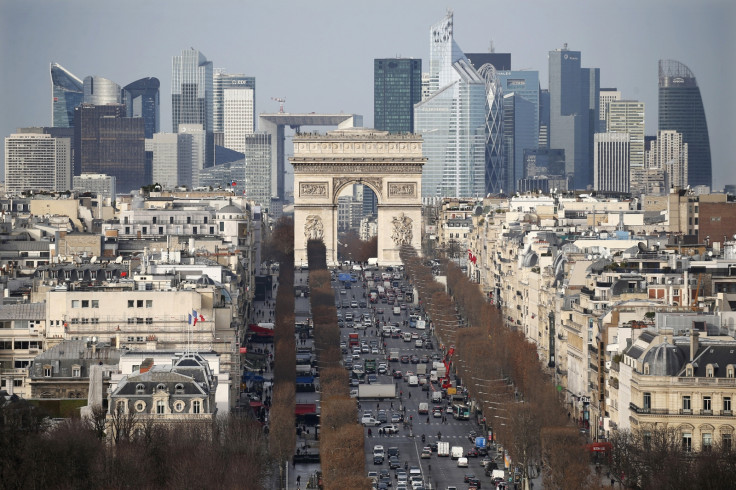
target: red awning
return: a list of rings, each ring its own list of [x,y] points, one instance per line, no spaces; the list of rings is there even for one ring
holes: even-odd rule
[[[298,415],[303,415],[316,414],[316,404],[295,404],[295,415],[300,416]]]

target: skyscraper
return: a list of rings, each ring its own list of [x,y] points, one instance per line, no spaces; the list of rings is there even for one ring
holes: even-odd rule
[[[549,52],[550,127],[549,136],[549,147],[565,150],[566,174],[573,176],[574,189],[584,189],[593,182],[593,135],[599,124],[599,98],[600,76],[598,68],[581,68],[581,53],[577,51],[569,51],[566,45],[561,49]]]
[[[72,127],[74,120],[74,108],[82,103],[84,97],[83,82],[62,66],[56,63],[51,63],[50,67],[50,71],[52,91],[52,102],[51,106],[52,114],[52,126],[57,127]]]
[[[485,82],[485,134],[485,193],[498,194],[502,192],[505,186],[509,189],[509,180],[513,178],[513,174],[506,165],[506,160],[504,156],[504,118],[505,102],[500,80],[494,66],[488,63],[480,67],[478,73]]]
[[[149,139],[153,137],[153,134],[160,132],[160,98],[159,94],[160,82],[156,77],[146,77],[133,82],[127,85],[123,89],[123,103],[125,104],[127,117],[143,118],[144,124],[145,137]]]
[[[629,134],[630,155],[629,160],[631,167],[644,167],[645,160],[644,155],[644,138],[645,134],[644,123],[644,103],[639,101],[631,100],[613,100],[608,103],[607,113],[606,128],[607,132],[616,132]]]
[[[116,83],[111,80],[97,76],[86,76],[83,84],[84,92],[84,103],[96,105],[117,104],[121,104],[121,87]]]
[[[485,64],[490,64],[498,71],[506,71],[511,70],[511,53],[504,53],[488,52],[486,53],[465,53],[466,56],[470,61],[474,68],[478,70]]]
[[[686,65],[674,60],[660,60],[658,66],[659,71],[658,130],[673,130],[679,132],[682,136],[683,142],[688,145],[688,184],[694,187],[699,185],[712,186],[712,168],[708,130],[706,118],[699,88],[694,75]]]
[[[254,108],[255,104],[254,95],[254,90],[249,88],[225,88],[223,91],[223,118],[224,146],[228,148],[242,153],[245,152],[246,136],[253,133],[255,129],[255,117]]]
[[[630,188],[629,137],[628,133],[616,133],[609,132],[594,134],[594,179],[593,188],[597,191],[604,191],[628,193]]]
[[[486,81],[472,66],[453,39],[453,12],[448,12],[446,16],[430,28],[430,53],[429,86],[430,96],[415,105],[415,132],[421,134],[424,140],[423,151],[427,161],[423,168],[422,197],[461,197],[480,196],[486,194]]]
[[[84,104],[75,109],[74,132],[75,145],[73,175],[85,173],[102,173],[116,177],[117,193],[124,193],[138,189],[146,183],[144,122],[141,118],[125,118],[125,106],[121,104],[96,105]]]
[[[213,67],[212,62],[208,61],[204,55],[191,47],[182,51],[180,55],[174,56],[172,60],[172,116],[173,132],[179,132],[179,124],[201,124],[205,131],[213,132]]]
[[[240,89],[252,90],[253,100],[252,112],[247,115],[251,120],[248,124],[255,129],[255,116],[256,110],[255,101],[256,81],[255,77],[249,76],[242,74],[228,74],[222,69],[215,69],[213,77],[213,131],[216,133],[224,133],[225,89],[235,90]]]
[[[13,195],[29,190],[65,191],[71,189],[71,143],[69,138],[57,138],[38,132],[40,133],[23,133],[13,134],[5,138],[5,190]]]
[[[665,175],[665,190],[671,188],[685,188],[689,183],[688,179],[689,167],[689,144],[685,143],[683,135],[673,130],[659,130],[656,140],[651,142],[647,160],[650,168],[659,169],[663,171]]]
[[[392,133],[413,132],[414,128],[414,104],[421,102],[421,72],[422,66],[421,59],[393,58],[374,60],[374,125],[375,129],[388,131]]]
[[[607,110],[609,102],[621,100],[621,92],[614,88],[601,88],[599,94],[599,125],[598,132],[602,132],[606,131]]]
[[[508,183],[504,185],[504,189],[508,192],[516,190],[516,182],[524,176],[524,150],[538,148],[539,142],[539,76],[537,71],[516,71],[498,71],[497,73],[504,99],[504,158]],[[506,107],[512,110],[514,114],[506,114]]]

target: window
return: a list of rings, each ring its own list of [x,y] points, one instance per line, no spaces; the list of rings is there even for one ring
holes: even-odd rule
[[[162,391],[166,391],[166,385],[162,383],[159,383],[157,386],[157,390]]]
[[[182,394],[184,391],[184,385],[181,383],[177,383],[175,386],[175,393],[178,394]]]
[[[137,412],[144,412],[146,407],[146,403],[143,401],[138,401],[137,403],[136,401],[135,407]]]
[[[170,224],[174,224],[174,218],[173,216],[169,218],[169,222]]]
[[[692,434],[689,432],[683,432],[682,435],[682,445],[683,451],[688,452],[692,451]]]
[[[733,365],[729,365],[727,368],[727,377],[730,378],[734,378],[734,367]]]
[[[137,300],[137,304],[135,305],[139,308],[142,308],[144,304],[144,300]]]
[[[219,224],[219,231],[222,232],[224,231],[224,222],[221,221]]]
[[[687,365],[686,370],[686,377],[692,377],[693,375],[693,366],[691,365]]]
[[[125,227],[125,232],[123,233],[127,234],[130,234],[130,227],[128,226]]]
[[[128,308],[132,308],[136,305],[135,304],[134,300],[128,300]]]
[[[209,229],[209,233],[212,234],[216,233],[214,231],[214,227],[211,226]]]
[[[99,300],[91,300],[91,307],[94,308],[99,308]]]
[[[710,450],[712,446],[712,433],[707,433],[707,432],[702,434],[702,449],[705,450]]]
[[[198,228],[196,226],[194,227],[193,228],[193,234],[195,234],[195,236],[198,232]]]
[[[643,434],[643,443],[645,448],[649,448],[651,444],[651,432],[649,431],[644,431]]]
[[[646,391],[643,395],[643,407],[646,411],[651,409],[651,393],[647,392]]]
[[[204,223],[207,224],[208,222],[208,217],[205,216],[204,219]]]
[[[157,414],[165,414],[165,402],[162,400],[158,400],[156,406],[156,410]]]
[[[691,411],[691,397],[689,396],[683,396],[682,401],[682,409],[683,413],[690,413]]]
[[[135,322],[135,318],[128,318],[127,321],[128,324],[134,324]]]
[[[51,377],[52,375],[53,370],[52,366],[46,365],[43,369],[44,373],[44,377]]]
[[[174,409],[176,412],[180,412],[183,411],[184,407],[184,402],[180,400],[178,401],[176,401],[174,405]]]
[[[146,300],[146,308],[152,308],[152,302],[153,304],[152,300]]]
[[[163,234],[164,232],[164,228],[161,226],[158,227],[158,232],[159,234]]]
[[[725,413],[723,414],[726,415],[730,415],[732,410],[731,405],[731,398],[730,396],[728,397],[723,397],[723,409]]]
[[[145,319],[145,323],[149,325],[153,324],[153,319],[154,318],[148,317]]]
[[[132,365],[132,372],[135,372],[140,370],[140,365]]]
[[[714,368],[712,364],[708,364],[706,367],[706,377],[710,378],[714,377]]]
[[[139,394],[144,394],[145,392],[145,385],[141,383],[138,383],[136,387],[136,393]]]
[[[732,434],[730,433],[724,433],[722,436],[722,450],[726,451],[730,451],[732,448]]]
[[[72,369],[72,376],[77,378],[81,377],[81,368],[78,366],[74,366]]]
[[[708,413],[713,411],[712,410],[711,397],[709,396],[704,396],[703,399],[703,408],[704,412]]]
[[[152,218],[152,223],[155,224],[157,223],[157,217],[155,216],[153,217]]]
[[[201,411],[201,401],[197,400],[196,400],[192,402],[192,413],[197,414],[199,414]]]
[[[144,319],[142,317],[138,317],[134,320],[136,320],[136,324],[142,324],[144,323]]]
[[[72,308],[79,308],[80,306],[80,301],[78,300],[72,300],[71,304],[72,306]]]
[[[126,413],[126,405],[125,401],[118,401],[116,405],[118,414],[119,413]]]
[[[17,369],[23,369],[28,368],[30,364],[30,360],[14,360],[14,368]]]
[[[13,382],[13,386],[16,387],[23,387],[23,379],[14,379]]]
[[[643,372],[643,374],[648,375],[650,374],[650,367],[649,363],[644,363]],[[590,337],[589,340],[590,342]]]
[[[82,300],[81,303],[82,308],[89,308],[89,300]]]
[[[191,216],[187,216],[187,224],[190,224],[191,222]]]

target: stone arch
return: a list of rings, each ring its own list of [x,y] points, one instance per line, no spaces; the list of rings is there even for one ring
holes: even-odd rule
[[[421,252],[421,171],[426,159],[422,156],[421,137],[413,134],[395,134],[363,128],[353,128],[329,132],[325,135],[315,134],[301,134],[294,137],[294,156],[290,159],[294,169],[294,182],[295,264],[306,264],[306,243],[311,238],[322,238],[326,248],[328,265],[333,266],[337,264],[337,214],[338,196],[348,185],[359,184],[367,186],[376,194],[378,205],[378,262],[382,265],[395,265],[400,263],[399,251],[402,244],[408,244]]]

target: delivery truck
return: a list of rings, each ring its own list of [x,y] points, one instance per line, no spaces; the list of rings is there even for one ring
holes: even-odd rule
[[[398,349],[389,349],[388,360],[391,361],[399,361],[400,359],[400,350]]]
[[[437,446],[437,455],[441,457],[448,457],[450,453],[449,448],[449,442],[443,441],[438,441]]]
[[[387,383],[383,384],[362,384],[358,386],[358,399],[377,399],[382,400],[396,397],[396,385],[391,383]]]

